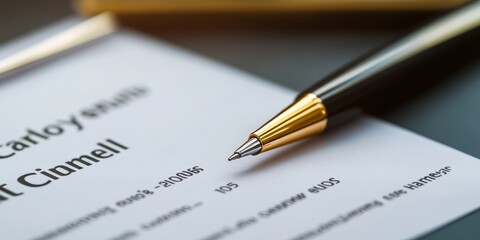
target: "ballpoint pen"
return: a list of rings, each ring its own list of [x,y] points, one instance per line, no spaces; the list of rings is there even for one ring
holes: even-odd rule
[[[299,94],[293,103],[254,132],[250,134],[249,139],[230,156],[228,160],[233,160],[250,155],[256,155],[310,136],[315,135],[327,129],[327,122],[334,121],[337,115],[352,106],[368,93],[375,89],[377,85],[385,85],[390,79],[383,77],[384,73],[389,71],[440,45],[480,26],[480,1],[475,1],[444,16],[403,37],[392,44],[378,51],[363,58],[355,63],[328,76]]]

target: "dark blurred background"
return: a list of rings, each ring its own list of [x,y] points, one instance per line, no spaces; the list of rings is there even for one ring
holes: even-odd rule
[[[0,3],[0,44],[15,38],[42,27],[66,17],[74,15],[74,11],[70,1],[62,0],[38,0],[33,1],[25,0],[2,0]]]
[[[391,41],[424,22],[444,12],[444,10],[400,11],[334,11],[301,13],[251,14],[240,13],[192,14],[185,13],[157,15],[159,14],[137,15],[125,14],[119,19],[127,27],[189,50],[295,90],[299,91],[352,60]],[[381,92],[376,101],[369,101],[364,104],[364,110],[373,115],[413,131],[476,157],[480,159],[480,129],[478,125],[480,118],[479,104],[480,100],[480,34],[476,31],[451,45],[441,54],[433,56],[433,60],[421,64],[409,73],[399,75],[395,90]],[[70,1],[58,0],[3,0],[0,4],[0,44],[13,40],[32,31],[63,19],[78,17]],[[480,214],[478,211],[434,232],[422,237],[422,239],[476,239],[480,234]]]

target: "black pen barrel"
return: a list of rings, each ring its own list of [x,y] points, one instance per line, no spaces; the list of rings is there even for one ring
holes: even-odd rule
[[[382,88],[391,83],[393,79],[401,79],[400,75],[407,71],[414,70],[419,60],[424,60],[429,59],[434,56],[438,49],[446,47],[450,41],[480,26],[480,1],[476,1],[450,13],[413,32],[378,51],[373,52],[331,74],[315,84],[300,94],[312,93],[321,99],[326,108],[329,118],[346,109],[352,106],[357,106],[360,101],[372,92],[377,91]]]

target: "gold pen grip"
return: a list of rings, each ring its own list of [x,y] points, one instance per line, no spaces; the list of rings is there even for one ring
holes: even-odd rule
[[[310,93],[301,96],[294,102],[284,110],[250,135],[251,138],[256,138],[261,142],[262,146],[261,153],[313,135],[320,133],[326,128],[327,122],[327,111],[321,99],[315,95]]]

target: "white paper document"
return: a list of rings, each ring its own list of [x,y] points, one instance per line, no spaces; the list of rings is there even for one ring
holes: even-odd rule
[[[255,129],[292,101],[295,93],[252,76],[192,54],[161,42],[126,32],[119,33],[42,65],[8,77],[0,83],[0,239],[52,240],[57,239],[98,239],[115,240],[138,239],[195,239],[199,240],[264,239],[304,240],[315,239],[405,239],[418,237],[444,225],[480,207],[480,161],[472,157],[390,124],[364,116],[323,135],[257,156],[228,162],[227,157]]]

